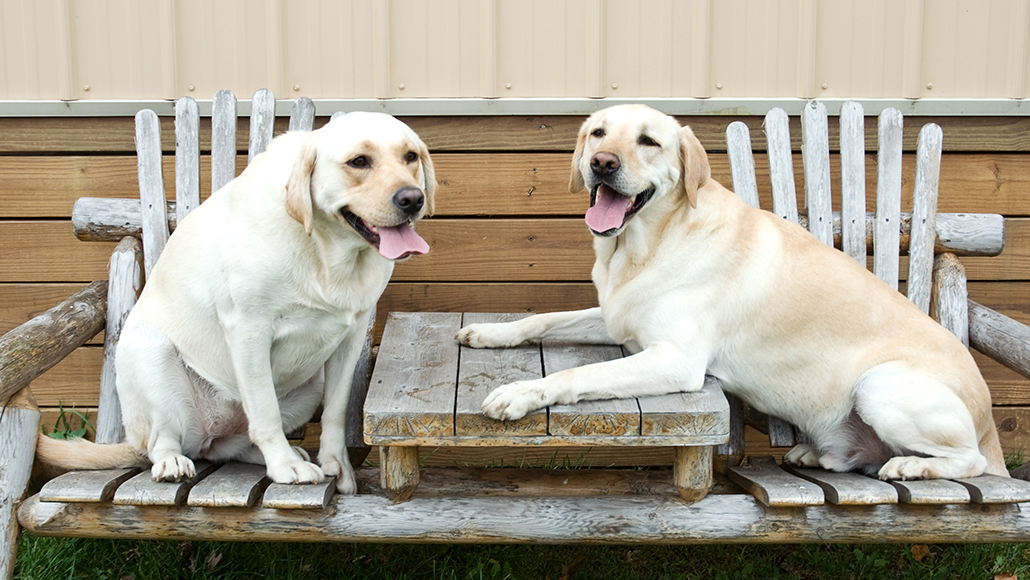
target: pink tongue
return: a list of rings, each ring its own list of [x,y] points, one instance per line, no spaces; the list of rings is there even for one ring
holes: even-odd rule
[[[380,254],[388,259],[394,260],[410,254],[425,254],[429,252],[429,244],[416,233],[408,222],[394,227],[378,227],[377,232],[380,237],[379,250]]]
[[[621,194],[609,187],[603,184],[598,187],[594,205],[588,210],[585,216],[586,224],[594,231],[600,233],[621,227],[630,205],[630,197]]]

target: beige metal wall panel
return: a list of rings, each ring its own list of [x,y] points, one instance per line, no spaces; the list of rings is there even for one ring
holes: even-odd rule
[[[480,13],[481,5],[485,3],[477,0],[392,0],[388,3],[389,21],[387,45],[389,73],[387,85],[389,89],[388,97],[479,97],[480,81],[481,28]],[[381,50],[382,43],[378,41],[372,50]]]
[[[770,98],[796,96],[798,64],[799,13],[797,0],[716,0],[711,7],[710,62],[710,95],[715,98],[748,97],[760,94]]]
[[[0,99],[23,99],[56,98],[61,92],[59,71],[68,72],[68,54],[59,50],[67,36],[65,31],[59,30],[59,23],[54,17],[56,13],[51,2],[40,2],[36,0],[6,0],[0,3],[0,61]],[[66,89],[70,80],[65,78]]]
[[[821,2],[818,6],[818,31],[815,66],[811,96],[822,98],[875,98],[901,95],[902,90],[904,38],[904,3],[897,0],[866,0],[862,2]]]
[[[172,55],[162,44],[171,40],[167,33],[170,23],[164,20],[159,0],[66,0],[70,27],[71,99],[132,99],[153,97],[164,93],[166,79],[174,73]]]
[[[366,0],[290,0],[283,12],[283,77],[286,87],[281,90],[271,89],[279,96],[307,96],[313,98],[324,98],[328,95],[339,95],[332,98],[374,98],[372,4]]]

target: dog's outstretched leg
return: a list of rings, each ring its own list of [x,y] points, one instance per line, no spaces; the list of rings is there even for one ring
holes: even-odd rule
[[[455,337],[459,343],[476,348],[497,348],[514,346],[525,343],[539,342],[545,339],[593,344],[614,344],[606,330],[600,307],[583,310],[538,314],[512,322],[471,324],[461,329]]]

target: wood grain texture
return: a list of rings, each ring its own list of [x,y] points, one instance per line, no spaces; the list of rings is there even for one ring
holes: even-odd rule
[[[829,245],[833,245],[832,226],[832,217],[829,153],[828,124],[825,105],[818,101],[810,101],[805,107],[802,114],[803,148],[803,160],[805,180],[805,196],[809,219],[809,231],[822,242]]]
[[[116,384],[115,355],[122,328],[130,311],[135,304],[143,286],[143,252],[139,242],[135,238],[126,237],[118,245],[111,258],[110,268],[104,350],[105,354],[101,378],[99,404],[100,411],[97,418],[95,440],[99,443],[118,443],[124,438],[121,410]]]
[[[148,469],[128,479],[115,490],[112,500],[114,504],[121,505],[154,506],[179,506],[185,503],[190,490],[196,483],[212,473],[218,466],[210,462],[201,460],[194,462],[196,473],[194,477],[178,482],[156,482]]]
[[[615,399],[599,401],[582,401],[572,405],[553,405],[548,410],[548,433],[555,435],[577,436],[584,435],[608,435],[616,437],[640,435],[640,410],[636,399]],[[567,369],[618,359],[624,355],[621,347],[612,345],[586,345],[545,342],[542,347],[544,377]]]
[[[513,382],[538,379],[544,376],[539,345],[523,345],[518,347],[499,349],[476,349],[461,345],[457,390],[457,396],[454,409],[455,435],[459,437],[469,437],[514,438],[547,435],[547,410],[541,409],[531,412],[521,419],[506,421],[499,421],[485,416],[481,410],[482,401],[496,388]],[[525,314],[467,313],[462,318],[462,326],[478,323],[496,323],[513,321],[525,317]]]
[[[876,183],[876,225],[874,241],[874,273],[891,287],[897,289],[899,273],[898,252],[894,249],[899,246],[900,230],[903,119],[899,110],[889,107],[881,113],[878,119],[878,167]]]
[[[842,107],[840,115],[840,137],[842,241],[841,246],[843,251],[864,265],[866,261],[866,216],[865,203],[866,199],[864,138],[865,134],[863,107],[856,101],[847,101]]]
[[[150,274],[168,240],[169,233],[161,158],[160,128],[157,116],[152,110],[142,110],[136,116],[136,142],[138,166],[138,177],[141,207],[141,222],[146,274]]]
[[[888,483],[854,473],[841,473],[828,471],[820,469],[807,469],[785,466],[782,468],[787,472],[807,480],[819,486],[823,491],[827,500],[835,505],[869,505],[892,504],[898,503],[898,491]]]
[[[220,467],[215,471],[195,484],[189,491],[187,505],[194,507],[234,507],[243,508],[255,505],[264,490],[272,482],[266,475],[266,466],[243,463],[229,463]]]
[[[753,495],[764,505],[774,507],[786,507],[815,506],[824,504],[824,493],[817,485],[788,473],[779,468],[771,457],[763,458],[752,457],[749,464],[730,468],[729,475],[732,480]]]
[[[768,148],[768,161],[771,183],[773,213],[793,223],[798,223],[797,195],[794,177],[795,173],[791,152],[789,122],[787,115],[782,109],[774,109],[767,114],[765,118],[767,144]]]
[[[1030,377],[1030,328],[1006,316],[970,300],[968,304],[969,342],[973,347],[1026,377]]]
[[[732,190],[751,207],[759,207],[759,196],[755,173],[755,162],[752,151],[749,131],[746,124],[739,122],[733,122],[726,129],[726,140],[732,175]]]
[[[419,446],[383,446],[379,448],[381,465],[380,472],[380,484],[383,491],[388,498],[395,501],[404,501],[409,499],[419,485]]]
[[[13,576],[20,529],[15,514],[18,503],[24,499],[30,479],[39,429],[40,414],[33,401],[29,391],[25,388],[14,400],[6,401],[0,421],[0,463],[3,467],[0,471],[0,551],[0,578],[9,579]]]
[[[307,97],[300,97],[294,101],[291,110],[289,125],[289,131],[312,131],[315,117],[315,106],[312,100]]]
[[[695,392],[679,393],[638,398],[641,411],[641,436],[670,437],[670,443],[680,438],[683,445],[698,444],[717,445],[727,442],[729,433],[729,406],[718,380],[708,375],[701,390]]]
[[[971,500],[976,503],[985,504],[999,504],[1025,502],[1030,501],[1030,482],[1018,479],[993,475],[984,475],[974,478],[955,479],[956,482],[966,487],[969,491]]]
[[[330,477],[321,483],[315,484],[283,484],[273,483],[268,486],[263,494],[262,507],[266,509],[324,509],[328,504],[330,499],[336,490],[335,477]]]
[[[917,155],[916,183],[913,198],[912,230],[909,255],[909,265],[907,281],[907,294],[910,300],[925,313],[929,313],[929,306],[932,281],[933,260],[936,232],[937,206],[942,134],[940,127],[929,123],[920,130],[919,145]]]
[[[275,97],[268,89],[259,89],[254,93],[251,103],[251,111],[248,156],[248,165],[258,155],[266,150],[273,137],[275,118]]]
[[[211,161],[211,191],[216,191],[233,179],[236,175],[237,163],[236,159],[237,151],[237,101],[235,96],[231,91],[223,89],[218,91],[213,97],[210,139]]]
[[[110,502],[118,486],[131,478],[139,472],[139,468],[125,468],[125,469],[74,471],[66,473],[51,480],[44,484],[39,493],[40,501],[53,502],[84,503]]]
[[[58,305],[0,337],[0,400],[5,400],[26,386],[37,377],[55,365],[69,353],[98,332],[103,326],[106,314],[107,281],[97,281]]]
[[[968,349],[969,345],[969,319],[967,301],[966,279],[963,266],[953,254],[945,253],[937,256],[934,260],[931,291],[930,296],[930,316],[940,324],[957,336]]]
[[[908,481],[892,480],[888,482],[898,490],[899,501],[909,504],[926,505],[961,504],[970,502],[970,495],[966,487],[954,481],[937,479],[933,480],[914,480]]]
[[[279,510],[162,508],[159,518],[150,516],[147,508],[106,504],[65,505],[41,503],[35,495],[18,508],[19,522],[33,534],[44,536],[75,536],[117,539],[292,541],[320,542],[463,543],[632,544],[788,543],[979,542],[1025,542],[1030,535],[1030,522],[1018,506],[878,506],[872,519],[869,510],[829,505],[799,509],[766,508],[753,498],[742,494],[710,495],[696,504],[685,504],[679,497],[651,496],[567,498],[477,497],[416,498],[397,504],[382,496],[360,495],[335,495],[327,510]]]
[[[461,313],[395,313],[389,315],[364,407],[364,425],[365,441],[374,446],[396,437],[448,437],[454,435],[454,400],[455,382],[458,371],[458,343],[452,339],[461,326]]]
[[[175,191],[177,222],[181,220],[201,203],[201,181],[199,135],[199,113],[196,101],[188,97],[182,97],[176,102],[175,113],[176,148],[175,157]]]
[[[707,494],[712,485],[712,465],[713,451],[711,446],[681,446],[674,449],[673,478],[678,495],[688,503],[694,503],[703,499]]]

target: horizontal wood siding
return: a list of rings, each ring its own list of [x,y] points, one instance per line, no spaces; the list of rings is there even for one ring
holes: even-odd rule
[[[379,304],[378,338],[389,311],[539,312],[596,306],[596,294],[589,280],[593,255],[590,236],[581,220],[589,197],[567,192],[571,153],[582,117],[410,117],[405,119],[430,145],[440,182],[436,215],[418,226],[433,251],[401,263]],[[106,278],[113,243],[82,242],[73,237],[70,216],[75,199],[84,196],[126,198],[138,197],[132,118],[0,119],[0,297],[0,332],[4,332],[40,313],[96,279]],[[910,117],[906,119],[902,208],[910,209],[915,136],[924,122],[938,122],[944,130],[944,154],[941,164],[940,212],[998,212],[1006,216],[1007,244],[1000,257],[963,259],[972,299],[1025,323],[1030,320],[1030,117]],[[98,401],[103,332],[32,384],[46,423],[52,426],[58,404],[82,410],[94,409]],[[1030,421],[1030,381],[975,353],[992,393],[1006,451],[1022,449]],[[738,119],[750,126],[762,208],[773,208],[761,119],[750,117],[684,117],[709,150],[714,179],[731,184],[724,129]],[[544,464],[554,451],[520,451],[441,450],[429,463],[504,460],[506,465],[528,457],[532,464]],[[641,454],[591,449],[589,456],[595,465],[672,462],[668,449]],[[867,208],[875,204],[875,119],[866,119]],[[167,196],[172,199],[174,145],[171,119],[161,118]],[[201,119],[201,197],[210,195],[209,119]],[[755,431],[748,438],[748,453],[757,454],[768,445]],[[797,189],[804,189],[799,142],[794,142]],[[839,155],[830,157],[832,190],[839,192]],[[244,153],[249,137],[245,118],[238,126],[237,147]],[[831,148],[838,144],[836,119],[830,120]],[[287,130],[285,119],[276,120],[276,134]],[[792,134],[800,135],[799,120],[791,117]],[[908,261],[902,258],[900,268],[903,281]],[[238,171],[245,165],[245,155],[237,159]]]

